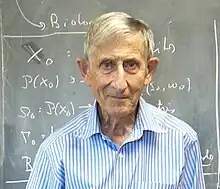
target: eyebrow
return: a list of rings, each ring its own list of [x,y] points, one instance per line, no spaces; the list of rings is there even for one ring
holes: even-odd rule
[[[114,60],[124,60],[122,61],[127,60],[135,60],[140,62],[141,60],[136,58],[136,57],[128,55],[126,56],[121,57],[123,56],[120,57],[116,56],[112,56],[104,57],[99,59],[101,63],[103,61]]]
[[[141,62],[142,61],[138,59],[133,57],[134,58],[128,58],[124,59],[124,61],[128,61],[132,60],[137,62]]]
[[[115,60],[115,59],[108,57],[103,58],[99,59],[100,64],[101,63],[105,61],[108,61]]]

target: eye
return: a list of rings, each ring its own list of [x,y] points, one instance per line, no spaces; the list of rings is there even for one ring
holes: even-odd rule
[[[108,71],[111,71],[114,67],[113,61],[109,59],[107,59],[102,61],[101,61],[100,65],[101,69]]]
[[[128,60],[124,61],[124,68],[128,71],[133,71],[137,69],[139,65],[138,61],[131,59],[132,60]]]

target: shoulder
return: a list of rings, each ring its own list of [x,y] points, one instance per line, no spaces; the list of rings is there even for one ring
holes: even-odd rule
[[[171,134],[175,133],[183,137],[184,142],[186,146],[193,142],[198,141],[198,136],[196,132],[189,124],[182,120],[178,118],[173,115],[163,111],[156,107],[148,103],[146,103],[150,112],[152,113],[152,116],[155,122],[162,127],[167,130],[168,134]]]
[[[43,141],[39,148],[39,151],[49,153],[57,153],[60,155],[61,155],[63,151],[65,146],[72,140],[76,139],[79,132],[83,132],[81,131],[86,128],[87,124],[87,122],[91,109],[92,108],[88,108],[88,109],[79,114],[68,122],[65,125],[58,129]]]

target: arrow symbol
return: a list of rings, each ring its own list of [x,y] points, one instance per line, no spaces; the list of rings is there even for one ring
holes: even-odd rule
[[[81,109],[85,108],[89,108],[93,106],[90,104],[87,105],[77,107]]]
[[[41,28],[41,30],[44,30],[46,26],[44,22],[39,22],[39,24],[36,24],[30,21],[24,14],[21,9],[19,5],[18,0],[16,0],[16,3],[19,10],[21,14],[26,21],[32,25],[36,27]]]

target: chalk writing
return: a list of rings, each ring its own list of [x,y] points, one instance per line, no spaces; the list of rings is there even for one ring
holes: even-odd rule
[[[213,161],[213,156],[214,155],[210,154],[209,148],[208,150],[207,148],[205,154],[202,158],[203,167],[206,167],[211,166],[211,162]]]
[[[30,55],[30,57],[27,61],[27,63],[29,63],[33,61],[34,62],[39,63],[37,64],[44,63],[48,66],[52,64],[53,64],[53,60],[50,58],[45,59],[44,56],[43,52],[43,48],[39,48],[37,44],[32,41],[29,41],[25,43],[20,46]]]
[[[160,47],[155,48],[154,52],[156,55],[156,53],[160,54],[162,49],[164,52],[167,51],[173,53],[176,51],[176,48],[174,44],[170,43],[167,42],[167,37],[164,37],[162,43],[160,42],[162,41],[158,41],[158,43],[159,44],[155,45]]]
[[[67,105],[65,105],[59,102],[46,101],[45,100],[44,105],[46,105],[46,110],[41,107],[38,108],[38,112],[33,112],[30,107],[26,106],[21,106],[20,109],[20,114],[17,116],[24,119],[26,118],[35,119],[36,117],[36,113],[45,113],[46,115],[53,116],[53,115],[58,116],[62,115],[65,116],[71,116],[75,115],[75,108],[73,104],[73,102],[69,102],[69,106]]]
[[[84,109],[92,107],[92,105],[90,104],[86,105],[84,105],[77,107],[80,109]]]
[[[73,18],[69,19],[70,18],[65,18],[65,22],[63,23],[61,23],[57,14],[55,13],[51,13],[50,16],[50,23],[52,28],[56,28],[58,29],[62,27],[67,28],[65,27],[72,26],[77,26],[75,25],[83,26],[87,26],[92,23],[91,22],[91,21],[86,20],[82,19],[82,17],[81,13],[75,13],[73,14]]]
[[[36,141],[35,139],[31,139],[31,132],[30,130],[28,131],[21,131],[21,135],[24,142],[24,144],[29,144],[31,142],[32,145],[36,145]],[[46,134],[44,133],[42,133],[40,137],[42,139],[40,142],[41,144],[42,140],[44,140],[46,138]],[[50,126],[50,130],[49,134],[50,136],[53,132],[54,134],[54,126]]]
[[[24,83],[24,85],[20,87],[23,89],[29,89],[27,88],[32,87],[36,89],[42,87],[52,89],[50,88],[55,88],[57,89],[60,85],[60,77],[59,75],[55,75],[53,79],[53,81],[49,80],[48,78],[44,77],[39,74],[35,76],[32,76],[27,74],[22,76]],[[74,76],[70,75],[69,78],[69,84],[73,84],[76,83],[76,78]],[[78,81],[81,83],[84,83],[84,81],[82,80]]]
[[[31,113],[31,109],[29,107],[25,106],[21,106],[20,109],[21,115],[18,115],[18,117],[23,118],[28,118],[26,117],[33,119],[35,119],[35,115],[32,111]]]
[[[4,39],[11,38],[15,38],[13,39],[19,38],[17,39],[24,38],[43,38],[55,36],[68,35],[83,35],[87,32],[81,31],[54,31],[56,32],[52,32],[47,34],[29,35],[4,35],[3,39],[4,37]]]
[[[40,49],[36,52],[35,52],[31,49],[32,50],[34,54],[27,60],[27,64],[28,63],[33,59],[36,57],[36,59],[40,62],[41,61],[37,55],[39,54],[37,53],[39,53],[44,49],[42,48]]]
[[[171,103],[168,103],[168,106],[164,106],[161,100],[158,100],[157,107],[163,111],[169,113],[174,114],[176,110],[175,109],[170,107],[171,105]]]
[[[25,160],[25,172],[31,172],[33,167],[32,168],[31,159],[29,156],[22,156],[22,160]]]
[[[26,132],[22,131],[21,132],[21,133],[24,139],[24,142],[27,143],[28,141],[27,140],[29,137],[31,132],[29,131]],[[36,145],[36,141],[35,140],[31,140],[31,144],[34,145]]]
[[[68,51],[66,51],[68,57],[72,56],[71,55],[71,53],[69,49]]]
[[[69,102],[68,104],[64,104],[60,102],[53,102],[48,100],[44,102],[43,106],[47,107],[43,109],[42,107],[37,108],[37,111],[35,112],[32,111],[30,107],[26,106],[21,106],[20,109],[20,113],[18,116],[19,118],[28,119],[35,119],[37,113],[45,113],[46,115],[53,116],[71,116],[75,115],[75,107],[73,103],[74,102]],[[77,107],[80,109],[84,109],[92,107],[92,104],[88,104],[86,105],[81,105]]]
[[[187,82],[184,84],[179,84],[175,81],[172,82],[167,84],[163,87],[162,87],[158,85],[154,82],[152,82],[146,87],[146,91],[147,95],[151,96],[153,92],[165,92],[169,90],[183,91],[186,90],[188,92],[190,92],[191,88],[191,82],[190,78],[186,78],[183,80]]]
[[[19,11],[24,19],[30,24],[33,26],[40,28],[42,29],[40,30],[44,30],[45,28],[45,23],[43,22],[39,22],[39,24],[34,23],[31,21],[26,17],[21,9],[20,4],[19,6],[18,0],[16,0],[17,8],[18,6]]]
[[[73,84],[74,84],[76,80],[75,77],[71,76],[70,77],[70,82],[68,83]]]
[[[39,58],[38,54],[44,49],[42,48],[41,48],[35,52],[31,49],[33,53],[33,54],[27,61],[28,64],[32,59],[36,58],[38,61],[38,62],[42,62],[41,58]],[[48,66],[52,64],[53,64],[53,60],[51,58],[47,58],[45,62],[46,65]]]
[[[70,116],[75,114],[75,111],[74,106],[72,102],[69,102],[70,106],[70,107],[69,109],[67,105],[64,105],[59,102],[55,103],[56,102],[46,101],[45,100],[45,104],[47,104],[47,109],[46,114],[50,115],[54,115],[56,116],[61,115]]]
[[[44,77],[40,76],[40,74],[37,75],[33,77],[30,75],[23,75],[22,78],[24,79],[25,85],[20,88],[25,89],[27,89],[30,85],[34,88],[44,87],[49,88],[58,88],[59,84],[59,76],[57,75],[55,75],[55,81],[53,82],[49,81],[49,79]]]

